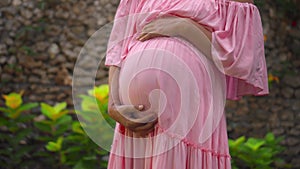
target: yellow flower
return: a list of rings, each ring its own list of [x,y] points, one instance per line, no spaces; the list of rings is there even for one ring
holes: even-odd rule
[[[267,39],[267,35],[264,35],[264,40],[266,43]]]
[[[107,85],[102,85],[98,87],[94,87],[94,89],[89,91],[88,90],[89,95],[93,96],[102,103],[106,102],[108,98],[109,88],[109,86]]]
[[[19,92],[21,93],[11,93],[8,95],[3,95],[3,97],[5,100],[5,102],[6,106],[11,108],[14,109],[18,108],[22,103],[22,96],[24,92],[24,91]]]
[[[269,74],[268,77],[268,81],[271,82],[276,81],[274,82],[279,83],[279,78],[278,77],[271,74]]]

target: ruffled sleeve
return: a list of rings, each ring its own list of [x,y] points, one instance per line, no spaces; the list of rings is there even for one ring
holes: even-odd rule
[[[212,32],[212,56],[221,62],[226,75],[227,89],[227,98],[234,100],[240,99],[244,95],[264,95],[268,94],[267,68],[266,67],[264,49],[264,42],[261,19],[259,12],[256,6],[252,4],[229,1],[229,4],[222,10],[226,10],[225,25],[223,29]]]
[[[121,0],[117,10],[116,13],[114,21],[113,26],[108,43],[106,53],[106,57],[105,64],[106,66],[110,66],[112,65],[120,67],[122,58],[124,58],[127,52],[128,52],[126,47],[133,33],[133,30],[132,30],[134,22],[132,17],[129,16],[129,14],[134,12],[134,5],[135,7],[134,1],[125,0]]]

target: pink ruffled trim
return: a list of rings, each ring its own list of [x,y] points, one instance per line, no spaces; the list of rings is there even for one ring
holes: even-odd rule
[[[187,139],[186,138],[182,138],[182,137],[176,134],[168,132],[164,129],[158,125],[156,125],[157,129],[158,129],[157,131],[158,133],[162,133],[173,139],[175,138],[176,139],[181,140],[179,141],[183,143],[187,146],[194,147],[192,148],[197,149],[205,153],[209,153],[213,156],[219,157],[223,157],[231,159],[231,156],[228,154],[223,154],[218,152],[214,150],[208,149],[196,144],[192,143]]]

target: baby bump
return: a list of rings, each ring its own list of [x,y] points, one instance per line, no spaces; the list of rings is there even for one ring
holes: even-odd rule
[[[180,125],[183,119],[185,124],[194,122],[200,109],[200,104],[205,104],[206,99],[200,99],[200,96],[208,98],[207,93],[203,93],[203,91],[207,90],[207,86],[203,85],[207,76],[207,72],[205,68],[194,52],[190,49],[177,41],[165,41],[163,40],[155,40],[133,47],[122,64],[119,81],[120,85],[120,95],[121,101],[125,104],[143,104],[146,108],[146,110],[156,111],[159,115],[159,123],[165,130],[173,126],[173,130],[180,130],[184,133],[192,127],[187,124],[185,129],[182,129]]]
[[[134,46],[122,64],[120,75],[120,97],[125,104],[144,104],[146,108],[154,111],[158,111],[159,115],[158,125],[169,133],[174,134],[183,138],[188,137],[196,142],[204,142],[213,132],[218,125],[223,113],[226,93],[225,86],[225,76],[214,66],[213,62],[206,59],[204,55],[196,51],[191,47],[185,45],[179,41],[175,40],[166,40],[166,39],[154,40]]]
[[[120,79],[120,93],[121,99],[124,104],[143,105],[145,106],[145,111],[157,113],[159,117],[159,123],[163,122],[164,126],[167,128],[173,123],[177,116],[180,104],[181,97],[180,96],[180,90],[175,80],[169,75],[161,70],[154,68],[147,68],[136,72],[132,72],[135,74],[130,74],[127,72],[122,72]]]

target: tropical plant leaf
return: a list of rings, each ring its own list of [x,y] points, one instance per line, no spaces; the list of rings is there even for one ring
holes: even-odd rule
[[[263,145],[265,144],[265,140],[250,138],[249,138],[245,144],[247,146],[253,150],[255,151]]]
[[[63,103],[59,103],[54,106],[54,113],[57,114],[59,113],[66,108],[67,104],[66,102],[61,102]]]
[[[81,107],[83,111],[98,112],[99,110],[98,104],[97,103],[97,99],[95,97],[83,95],[78,96],[81,98],[82,98]]]
[[[72,131],[76,133],[85,135],[85,133],[82,128],[80,122],[73,122],[72,125]]]
[[[38,122],[34,122],[34,126],[38,128],[40,130],[47,133],[51,133],[52,132],[51,123],[50,121],[42,121]]]
[[[55,121],[60,118],[61,118],[69,112],[68,110],[65,110],[61,111],[58,113],[52,115],[53,120]]]
[[[41,111],[44,115],[52,120],[53,120],[52,114],[56,113],[55,112],[54,108],[51,106],[45,103],[41,103]]]
[[[28,104],[24,104],[20,106],[17,110],[18,111],[22,112],[23,111],[32,109],[38,106],[40,104],[36,103],[26,103]]]

